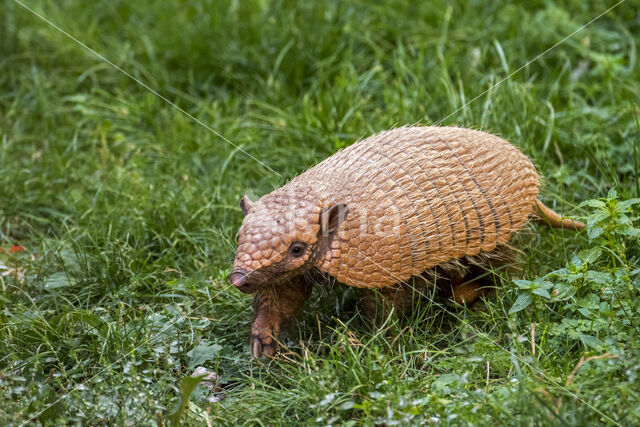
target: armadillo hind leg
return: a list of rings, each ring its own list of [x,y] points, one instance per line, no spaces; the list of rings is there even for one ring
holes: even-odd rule
[[[497,273],[507,267],[513,259],[513,251],[508,245],[499,245],[494,250],[444,263],[426,271],[420,276],[411,278],[407,283],[401,283],[381,289],[365,289],[361,306],[362,312],[373,327],[379,327],[384,323],[392,310],[399,316],[409,313],[417,301],[422,297],[429,299],[436,297],[447,300],[453,300],[459,303],[471,304],[480,296],[488,294],[495,286]]]
[[[498,276],[499,272],[509,267],[514,257],[513,249],[506,245],[499,245],[493,251],[483,252],[477,255],[463,258],[442,264],[427,272],[423,275],[431,278],[438,290],[440,297],[446,300],[452,300],[458,303],[472,304],[478,297],[489,294],[499,281]]]
[[[468,305],[473,304],[478,298],[487,294],[491,291],[492,288],[483,283],[478,281],[473,281],[457,285],[453,287],[451,297],[456,303]]]

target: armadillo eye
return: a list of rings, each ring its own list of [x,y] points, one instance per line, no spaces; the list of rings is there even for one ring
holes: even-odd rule
[[[304,243],[300,242],[294,242],[290,247],[289,251],[293,257],[299,257],[303,255],[305,251],[306,246]]]

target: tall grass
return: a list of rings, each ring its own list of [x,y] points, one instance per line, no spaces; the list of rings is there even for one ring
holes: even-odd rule
[[[24,3],[233,143],[235,147],[11,0],[0,6],[0,396],[0,423],[163,423],[180,399],[179,384],[199,364],[219,374],[219,402],[209,402],[209,390],[198,386],[181,420],[192,423],[335,424],[459,423],[560,424],[605,423],[631,425],[640,420],[638,327],[640,279],[638,237],[638,175],[640,74],[636,49],[640,38],[640,3],[628,0],[501,83],[492,86],[614,4],[608,1],[458,2],[267,1],[95,2],[31,0]],[[237,202],[243,193],[265,194],[342,147],[380,130],[408,123],[461,125],[486,130],[511,140],[530,156],[546,179],[542,198],[557,211],[589,219],[589,231],[577,234],[534,226],[516,241],[523,251],[516,282],[503,275],[497,295],[470,309],[429,298],[406,320],[389,319],[382,331],[369,331],[357,313],[357,291],[337,285],[317,290],[305,310],[282,338],[285,346],[276,361],[251,361],[245,345],[250,327],[250,300],[226,284],[241,215]]]

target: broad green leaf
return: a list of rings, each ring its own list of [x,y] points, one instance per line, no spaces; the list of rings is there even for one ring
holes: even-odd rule
[[[557,293],[553,298],[556,301],[561,301],[566,299],[574,295],[576,291],[577,290],[573,287],[562,284],[557,284],[554,289]]]
[[[532,301],[532,296],[528,293],[524,293],[519,295],[515,302],[509,311],[509,314],[515,313],[520,311],[524,309],[530,305]]]
[[[434,384],[445,385],[451,384],[458,381],[459,377],[459,375],[455,373],[448,373],[440,376],[434,381]]]
[[[569,270],[565,268],[560,268],[562,269],[555,270],[547,274],[547,276],[550,276],[561,277],[569,274]]]
[[[565,281],[569,283],[570,284],[576,284],[574,283],[580,280],[583,279],[584,275],[581,273],[577,273],[579,274],[570,274],[564,277]]]
[[[547,289],[542,288],[538,288],[534,290],[533,289],[532,293],[546,298],[549,299],[550,299],[550,295]]]
[[[588,318],[591,316],[590,312],[588,308],[579,308],[578,311],[579,313]]]
[[[585,251],[581,251],[580,256],[583,261],[588,264],[591,264],[597,260],[600,256],[602,252],[602,248],[600,247],[595,247]]]
[[[222,349],[221,345],[216,344],[210,345],[204,344],[200,344],[187,353],[191,357],[188,365],[189,369],[192,369],[203,364],[207,361],[214,360],[219,353]]]
[[[533,283],[534,288],[539,289],[551,289],[554,285],[552,282],[548,281],[543,278],[537,278]]]
[[[610,217],[610,213],[607,211],[603,211],[605,212],[599,212],[592,214],[587,217],[587,225],[588,227],[592,227],[604,220]]]
[[[588,231],[588,235],[590,239],[595,239],[602,235],[604,231],[604,229],[600,227],[595,227],[597,228],[589,228]]]
[[[614,282],[613,276],[609,273],[597,271],[591,271],[591,270],[586,273],[586,278],[590,281],[597,284],[601,285],[605,285],[610,284]]]
[[[581,267],[583,264],[583,263],[582,259],[577,256],[573,256],[570,262],[573,266],[577,267]]]
[[[600,200],[592,199],[591,200],[587,200],[579,204],[578,207],[583,207],[587,206],[595,208],[604,209],[606,208],[606,203]]]
[[[355,402],[349,400],[341,404],[339,407],[340,410],[348,410],[353,408],[355,404]]]
[[[597,338],[590,335],[584,334],[580,334],[580,339],[583,344],[587,347],[595,349],[602,347],[602,342]]]
[[[62,272],[58,272],[49,276],[45,279],[44,286],[45,289],[53,289],[65,287],[71,285],[71,283],[66,273]]]
[[[636,204],[640,204],[640,198],[632,198],[634,199],[630,199],[622,201],[618,204],[618,208],[622,210],[626,210],[630,208],[631,206]]]
[[[605,301],[604,301],[600,303],[598,308],[601,313],[606,314],[610,313],[611,311],[611,306]]]
[[[167,415],[167,418],[171,426],[176,426],[180,425],[180,419],[182,414],[188,405],[190,397],[196,387],[206,375],[200,375],[202,376],[194,377],[188,376],[183,378],[180,387],[180,402],[176,406],[172,412]]]
[[[591,309],[597,309],[600,303],[600,299],[596,294],[592,293],[590,293],[581,299],[580,304],[580,306],[585,307]]]
[[[623,225],[625,226],[617,226],[615,230],[617,234],[633,237],[640,236],[640,229],[627,225]]]
[[[71,248],[66,248],[58,252],[58,255],[64,264],[64,270],[68,272],[78,273],[82,271],[81,266],[80,260],[77,254]]]
[[[528,280],[520,279],[514,279],[513,282],[515,284],[520,288],[523,289],[530,289],[532,286],[532,282]]]
[[[618,224],[619,225],[632,225],[632,222],[628,215],[627,215],[623,213],[622,214],[618,214],[616,221]]]

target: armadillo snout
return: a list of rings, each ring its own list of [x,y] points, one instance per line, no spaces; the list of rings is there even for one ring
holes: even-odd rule
[[[255,292],[256,288],[255,284],[250,282],[248,278],[248,273],[246,270],[238,269],[232,272],[227,278],[232,285],[242,292],[249,294]]]

